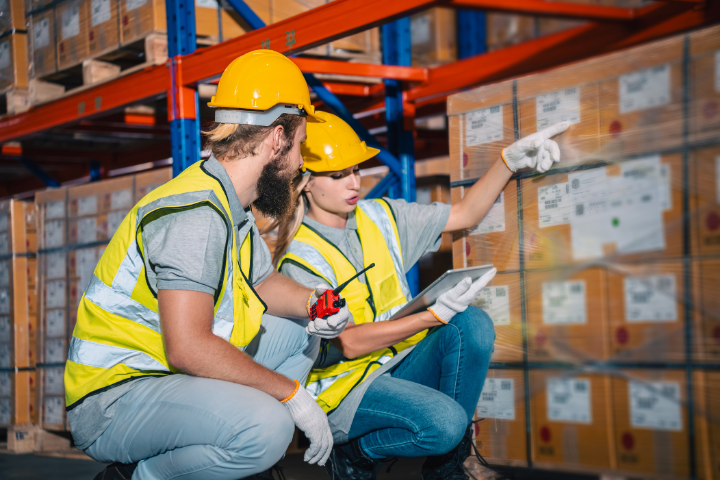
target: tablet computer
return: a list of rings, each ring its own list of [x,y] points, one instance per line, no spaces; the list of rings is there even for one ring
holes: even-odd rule
[[[492,264],[486,265],[450,270],[445,273],[393,315],[389,320],[394,320],[405,317],[424,310],[431,306],[437,301],[438,297],[452,288],[465,278],[470,277],[473,282],[478,279],[493,268]]]

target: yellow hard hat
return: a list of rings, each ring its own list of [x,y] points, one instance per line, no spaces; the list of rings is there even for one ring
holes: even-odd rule
[[[324,172],[341,170],[356,165],[372,158],[381,151],[367,146],[365,141],[361,141],[357,134],[347,123],[337,116],[327,112],[317,111],[314,115],[324,122],[321,123],[307,123],[307,139],[301,146],[301,151],[304,161],[303,171]]]
[[[221,76],[216,94],[207,105],[216,109],[215,121],[221,123],[243,124],[269,126],[283,113],[307,116],[309,122],[317,122],[311,101],[307,84],[300,69],[287,57],[272,50],[261,49],[250,52],[239,57],[229,64]]]

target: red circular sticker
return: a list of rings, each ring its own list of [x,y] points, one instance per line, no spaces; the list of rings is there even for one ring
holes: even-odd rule
[[[620,134],[622,131],[622,124],[617,120],[613,120],[615,121],[612,121],[609,127],[609,132],[612,136],[616,136]]]
[[[720,215],[715,211],[709,213],[706,217],[706,227],[711,231],[717,230],[720,226]]]
[[[468,256],[469,257],[471,253],[471,247],[469,243],[466,239],[465,244],[466,256]]]
[[[545,342],[546,342],[547,338],[546,334],[542,331],[538,331],[535,336],[535,340],[538,347],[540,347],[544,346]]]
[[[715,326],[712,332],[712,337],[716,343],[720,344],[720,326]]]
[[[718,107],[717,103],[713,100],[709,100],[704,104],[703,108],[703,112],[705,119],[712,119],[717,116],[718,111]]]
[[[551,433],[550,429],[546,426],[542,426],[540,430],[540,436],[541,440],[545,443],[549,443],[551,439]]]
[[[633,435],[629,432],[625,432],[622,436],[621,441],[623,447],[627,450],[633,450],[635,444],[635,440]]]
[[[469,162],[469,158],[467,154],[468,153],[463,152],[463,168],[467,167],[467,166]]]
[[[616,339],[619,344],[623,345],[627,343],[629,339],[629,331],[624,327],[619,327],[616,331]]]
[[[94,40],[94,31],[90,31],[89,34],[89,40],[92,41]]]

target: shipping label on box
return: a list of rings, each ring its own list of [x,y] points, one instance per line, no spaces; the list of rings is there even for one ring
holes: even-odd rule
[[[543,94],[536,96],[537,131],[564,121],[574,124],[580,123],[580,91],[579,87],[573,87]]]
[[[48,338],[45,342],[45,361],[48,363],[61,363],[65,361],[66,349],[66,343],[64,338]]]
[[[0,287],[10,286],[10,262],[7,260],[2,260],[0,263]]]
[[[9,236],[7,232],[2,232],[4,233],[0,233],[0,255],[5,255],[10,253],[10,247]]]
[[[50,42],[49,22],[49,18],[43,18],[33,23],[33,32],[34,38],[33,47],[37,49],[49,46]]]
[[[671,98],[670,89],[670,64],[663,65],[623,75],[619,78],[619,82],[620,114],[661,106],[670,103]]]
[[[132,206],[132,189],[126,189],[120,191],[112,192],[110,205],[112,210],[127,209],[129,210]]]
[[[5,396],[3,397],[11,396],[12,392],[11,372],[0,372],[0,396]]]
[[[468,235],[474,235],[505,231],[506,222],[505,221],[505,207],[504,192],[501,192],[488,212],[482,220],[476,227],[469,231]]]
[[[64,395],[65,392],[64,387],[64,367],[52,367],[50,368],[44,369],[43,388],[44,393],[50,395]]]
[[[94,248],[88,248],[84,249],[80,249],[76,251],[77,273],[79,277],[78,289],[83,292],[89,284],[94,272],[97,262],[96,252]]]
[[[636,428],[643,428],[655,430],[674,431],[682,431],[680,384],[672,381],[650,382],[630,381],[629,390],[629,396],[631,419],[631,425]]]
[[[547,378],[547,407],[548,411],[547,416],[549,420],[556,421],[592,424],[590,380],[586,379],[576,379],[554,378]]]
[[[11,345],[7,343],[2,343],[0,346],[0,368],[10,368],[12,365],[12,354]]]
[[[666,275],[655,275],[631,277],[625,277],[624,282],[625,304],[625,319],[629,322],[674,322],[678,320],[677,309],[677,292],[675,275],[668,274]]]
[[[6,315],[10,313],[10,291],[6,288],[0,288],[0,314],[4,314]]]
[[[80,2],[70,6],[62,12],[61,19],[62,19],[61,32],[63,41],[64,40],[80,34]]]
[[[98,228],[97,223],[97,217],[89,217],[87,218],[82,218],[77,221],[77,243],[81,244],[88,243],[97,242],[97,232]]]
[[[83,197],[77,199],[77,212],[78,216],[93,215],[97,214],[98,207],[97,196],[93,196]]]
[[[510,378],[486,378],[479,401],[477,405],[477,416],[480,418],[489,418],[507,420],[515,420],[515,390],[514,379]]]
[[[128,12],[136,9],[141,7],[147,3],[147,0],[126,0],[126,9]]]
[[[64,252],[55,252],[47,254],[46,259],[46,270],[45,274],[48,279],[62,278],[66,276],[66,257]]]
[[[64,220],[52,220],[45,223],[45,248],[51,248],[58,247],[64,245]]]
[[[0,315],[0,343],[10,343],[12,339],[11,337],[12,329],[11,331],[10,317],[7,315]]]
[[[44,410],[44,423],[52,425],[60,425],[64,424],[64,413],[65,407],[63,397],[52,396],[50,397],[45,397],[43,406]]]
[[[0,232],[7,232],[9,229],[9,215],[7,214],[0,214]]]
[[[509,289],[509,285],[494,285],[483,288],[471,304],[482,309],[489,315],[492,320],[494,325],[510,325],[510,312]]]
[[[11,55],[12,57],[10,46],[10,39],[1,43],[0,44],[0,69],[4,69],[9,67],[11,63]]]
[[[0,398],[0,424],[9,425],[11,422],[12,415],[11,412],[12,403],[10,398]]]
[[[539,224],[540,228],[560,225],[569,224],[573,206],[570,194],[569,182],[565,182],[546,186],[538,187],[538,202]]]
[[[66,282],[63,280],[55,280],[51,281],[48,281],[46,285],[46,308],[56,308],[65,307],[66,291]]]
[[[52,219],[63,218],[65,217],[65,202],[61,200],[52,202],[46,204],[46,208],[45,215],[46,220]]]
[[[111,18],[111,0],[91,0],[91,23],[92,27],[94,27],[110,20]]]
[[[66,334],[65,309],[56,309],[46,311],[46,332],[45,330],[46,337],[65,337]]]
[[[503,106],[499,105],[482,109],[465,114],[466,136],[466,146],[470,147],[503,140]]]
[[[548,325],[587,324],[586,304],[586,287],[584,279],[574,281],[548,282],[543,282],[542,287],[543,323]]]

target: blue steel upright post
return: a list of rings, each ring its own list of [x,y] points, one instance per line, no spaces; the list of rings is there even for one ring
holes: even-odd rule
[[[166,13],[168,40],[168,54],[171,65],[172,88],[168,100],[168,105],[170,116],[171,143],[173,163],[173,176],[176,176],[189,166],[199,160],[200,156],[199,127],[199,115],[197,91],[183,85],[178,77],[179,73],[177,56],[192,53],[196,48],[195,5],[193,0],[166,0]]]
[[[416,188],[414,142],[414,116],[412,112],[406,111],[403,98],[402,83],[397,80],[385,79],[385,95],[388,149],[393,154],[400,160],[401,166],[400,182],[388,190],[391,198],[403,198],[410,203],[416,201]],[[383,63],[391,65],[412,66],[411,47],[410,17],[406,17],[382,26],[382,43]],[[408,283],[413,296],[419,293],[419,268],[416,264],[407,274]]]
[[[458,55],[458,59],[465,59],[486,52],[487,48],[486,25],[486,16],[485,12],[474,10],[457,9],[456,16]]]

